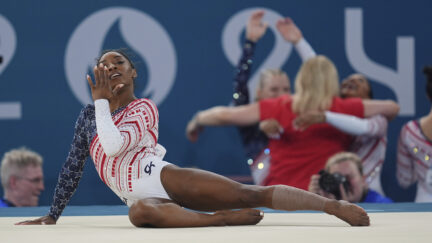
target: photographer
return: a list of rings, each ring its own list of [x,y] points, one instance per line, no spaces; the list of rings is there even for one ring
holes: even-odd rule
[[[331,199],[345,200],[354,203],[362,202],[379,203],[391,203],[392,200],[379,194],[375,191],[369,189],[364,177],[361,159],[356,154],[348,152],[341,152],[334,155],[328,159],[324,169],[317,175],[312,175],[308,188],[309,191]]]

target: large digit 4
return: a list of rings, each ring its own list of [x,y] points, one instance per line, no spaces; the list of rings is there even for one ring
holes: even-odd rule
[[[346,52],[348,60],[354,69],[359,72],[364,74],[375,81],[387,86],[393,90],[400,105],[400,115],[408,115],[410,116],[415,114],[415,109],[414,64],[415,57],[414,44],[414,38],[410,36],[401,37],[397,37],[397,43],[396,60],[397,66],[395,70],[376,62],[367,56],[363,42],[363,13],[361,8],[347,8],[345,11],[345,40]]]

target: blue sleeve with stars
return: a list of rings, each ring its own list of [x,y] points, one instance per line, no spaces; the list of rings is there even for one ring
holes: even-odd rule
[[[237,106],[248,104],[250,99],[248,87],[248,81],[250,77],[250,74],[253,61],[252,60],[255,49],[256,44],[252,41],[246,40],[245,44],[244,44],[241,58],[237,66],[234,87],[234,93],[233,95],[234,105]],[[265,149],[268,143],[268,139],[266,135],[259,129],[259,124],[248,126],[242,126],[238,127],[239,132],[241,136],[244,149],[247,157],[254,159]]]
[[[89,134],[86,128],[90,122],[88,121],[89,117],[88,110],[89,106],[88,106],[82,110],[76,122],[75,127],[73,141],[67,158],[60,172],[57,185],[55,189],[53,202],[48,215],[57,221],[76,189],[81,178],[86,159],[89,155]]]
[[[246,39],[245,45],[244,43],[242,55],[240,61],[237,66],[234,87],[234,92],[233,96],[234,100],[234,105],[237,106],[247,104],[249,103],[249,92],[247,84],[250,76],[250,72],[252,64],[252,57],[254,53],[255,43]]]

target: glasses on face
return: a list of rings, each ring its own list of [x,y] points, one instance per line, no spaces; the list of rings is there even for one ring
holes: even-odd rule
[[[27,181],[33,184],[36,184],[43,183],[43,178],[32,178],[18,177],[19,178]]]

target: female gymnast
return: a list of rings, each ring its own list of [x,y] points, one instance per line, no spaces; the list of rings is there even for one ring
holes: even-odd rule
[[[61,170],[54,195],[54,199],[48,215],[39,218],[18,223],[22,225],[37,224],[55,224],[77,187],[81,176],[86,158],[90,155],[103,182],[129,206],[129,218],[132,224],[138,227],[190,227],[236,225],[255,225],[263,218],[263,212],[252,208],[259,207],[290,211],[299,210],[318,210],[337,217],[354,226],[369,226],[369,216],[360,206],[343,201],[331,200],[303,190],[283,185],[267,186],[245,185],[216,174],[198,169],[182,168],[162,160],[166,150],[157,143],[158,135],[158,109],[150,99],[137,99],[134,95],[134,80],[137,76],[137,72],[129,57],[121,50],[107,50],[101,55],[94,69],[95,82],[87,75],[94,103],[83,108],[76,123],[73,143],[66,161]],[[197,211],[214,212],[207,213]]]
[[[362,100],[360,98],[342,99],[338,96],[339,92],[338,75],[337,69],[331,60],[321,55],[310,58],[302,64],[295,81],[295,95],[283,95],[277,98],[261,100],[252,104],[233,107],[214,107],[197,113],[189,123],[186,129],[186,134],[190,141],[195,141],[204,127],[209,126],[235,125],[242,126],[253,124],[268,119],[275,119],[283,129],[279,139],[270,139],[268,150],[271,159],[269,172],[263,185],[288,185],[307,190],[311,176],[317,174],[324,166],[328,158],[336,153],[348,150],[352,142],[352,137],[333,127],[328,124],[316,124],[305,129],[304,125],[296,123],[298,116],[310,112],[323,112],[327,110],[334,112],[362,118],[380,114],[390,119],[398,114],[399,107],[394,101]]]
[[[413,184],[417,183],[417,190],[415,198],[415,202],[423,203],[428,202],[432,202],[432,161],[430,157],[432,156],[432,108],[428,114],[416,119],[408,121],[401,129],[398,142],[397,155],[397,166],[396,177],[399,183],[403,188],[407,188]],[[426,91],[428,99],[432,102],[432,66],[425,66],[423,71],[426,76]]]

